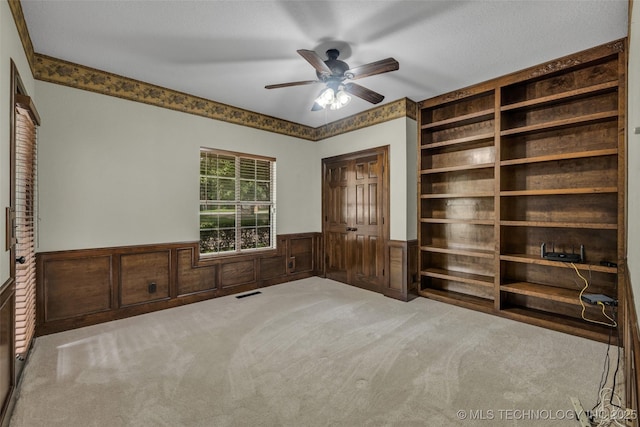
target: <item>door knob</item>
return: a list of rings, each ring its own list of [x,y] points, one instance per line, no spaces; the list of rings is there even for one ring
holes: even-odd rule
[[[26,258],[23,256],[21,256],[16,258],[16,262],[20,264],[24,264],[26,262]]]
[[[348,227],[347,226],[346,231],[357,231],[357,228],[355,227]]]

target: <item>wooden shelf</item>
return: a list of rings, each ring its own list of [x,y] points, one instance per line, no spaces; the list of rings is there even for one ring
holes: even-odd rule
[[[418,266],[421,296],[552,329],[606,342],[612,329],[580,319],[579,289],[572,289],[573,278],[580,282],[571,264],[540,258],[539,245],[548,240],[564,248],[583,241],[586,245],[586,259],[596,264],[575,263],[575,268],[586,278],[591,272],[598,289],[612,293],[619,301],[623,299],[624,285],[617,268],[597,264],[602,259],[616,260],[624,252],[626,220],[624,215],[626,179],[625,136],[620,127],[624,119],[627,93],[623,90],[626,79],[625,52],[612,50],[609,44],[560,59],[562,67],[552,62],[495,79],[480,85],[419,102],[417,163],[418,197]],[[588,306],[589,312],[597,315],[597,309]]]
[[[442,302],[456,305],[484,312],[494,312],[494,304],[492,300],[456,292],[430,288],[425,288],[418,291],[419,295],[431,299]]]
[[[610,119],[618,118],[618,111],[607,111],[604,112],[585,115],[564,119],[555,120],[537,124],[508,129],[501,131],[500,136],[506,136],[543,131],[565,127],[589,123]]]
[[[501,291],[522,295],[531,296],[574,305],[580,305],[580,289],[569,289],[539,284],[524,282],[516,282],[514,283],[504,284],[500,286]]]
[[[584,97],[612,91],[618,88],[618,84],[617,80],[603,83],[560,93],[523,101],[502,106],[500,110],[504,112],[529,107],[539,107],[545,105],[573,100]]]
[[[494,108],[459,116],[422,125],[421,129],[428,129],[435,130],[440,128],[453,127],[479,122],[494,118]]]
[[[472,192],[468,193],[451,193],[429,194],[424,194],[420,195],[420,199],[433,199],[454,198],[477,198],[490,197],[494,197],[493,192],[477,192],[475,193]]]
[[[609,332],[611,328],[572,317],[542,311],[533,309],[518,307],[509,307],[499,311],[500,316],[511,319],[574,335],[606,343],[609,338]],[[617,334],[614,328],[611,340],[612,344],[617,342]]]
[[[425,252],[444,253],[444,254],[459,255],[482,258],[489,259],[495,259],[495,251],[491,250],[466,249],[446,247],[426,246],[421,246],[420,250]]]
[[[493,287],[494,283],[494,277],[489,276],[460,272],[435,268],[429,268],[419,272],[422,276],[454,281],[487,287]]]
[[[476,135],[458,138],[449,140],[441,141],[434,143],[429,143],[421,145],[421,149],[433,149],[445,147],[449,146],[462,145],[469,143],[492,139],[494,138],[495,134],[493,132]]]
[[[478,225],[482,225],[493,226],[496,222],[493,220],[489,220],[467,219],[454,219],[432,218],[421,218],[420,221],[422,223],[445,224],[463,224]]]
[[[518,254],[504,254],[500,256],[500,260],[521,263],[541,265],[566,268],[573,268],[571,264],[563,262],[544,259],[538,255]],[[608,267],[594,264],[574,263],[578,270],[598,272],[606,273],[617,274],[617,267]]]
[[[472,164],[452,166],[439,168],[427,169],[420,170],[421,175],[442,173],[449,172],[462,171],[482,169],[487,169],[495,167],[495,163]]]
[[[529,196],[552,195],[564,195],[587,194],[617,193],[617,187],[592,187],[590,188],[573,188],[551,189],[529,190],[509,190],[500,192],[500,196],[510,197],[517,196]]]
[[[500,221],[500,226],[529,227],[556,228],[587,229],[600,230],[615,230],[618,228],[617,224],[595,223],[573,222],[560,222],[538,221]]]
[[[586,158],[617,155],[619,150],[615,149],[606,149],[578,152],[539,156],[535,157],[504,160],[500,162],[500,166],[509,166],[553,161]]]

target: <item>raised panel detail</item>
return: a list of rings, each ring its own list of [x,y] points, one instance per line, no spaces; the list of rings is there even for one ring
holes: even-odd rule
[[[387,296],[404,301],[409,301],[417,296],[417,291],[418,269],[417,265],[418,257],[418,246],[416,240],[406,241],[401,241],[393,240],[388,242],[386,249],[386,263],[388,271],[386,285],[384,288],[383,293]]]
[[[112,300],[111,295],[112,291],[111,256],[102,256],[73,259],[50,260],[44,263],[44,295],[45,301],[44,320],[48,321],[71,318],[104,311],[112,309]]]
[[[222,288],[226,288],[240,285],[256,281],[255,260],[248,260],[246,261],[241,261],[225,263],[221,265],[221,284]]]
[[[198,257],[198,242],[161,244],[39,253],[36,258],[37,278],[37,318],[36,335],[43,335],[95,324],[222,296],[308,277],[323,271],[322,242],[320,234],[311,232],[277,236],[278,250],[255,251],[249,254],[215,257]],[[293,268],[286,268],[292,262]]]
[[[156,252],[126,255],[122,255],[120,259],[121,268],[120,299],[123,306],[147,302],[167,298],[169,297],[169,293],[170,251],[163,251],[161,252]]]
[[[397,291],[401,291],[403,287],[405,279],[405,274],[404,247],[399,247],[389,246],[389,288]]]
[[[0,293],[0,410],[4,413],[10,398],[14,383],[13,379],[14,369],[14,360],[15,356],[13,343],[14,327],[14,284],[4,284],[2,293]]]
[[[193,267],[193,248],[183,249],[177,251],[178,274],[177,279],[178,295],[185,295],[199,292],[216,290],[216,266],[203,266]]]
[[[286,268],[285,257],[281,256],[277,256],[275,257],[261,258],[259,262],[260,262],[260,276],[262,280],[266,280],[286,275]]]
[[[313,238],[309,237],[302,238],[294,238],[290,240],[290,257],[295,258],[295,272],[303,272],[312,271],[314,267],[313,264],[313,255],[314,245]]]
[[[369,190],[367,207],[368,209],[368,221],[369,225],[377,225],[378,223],[377,219],[378,215],[378,210],[377,212],[378,205],[378,201],[377,197],[378,193],[378,188],[377,183],[371,183],[368,187]]]

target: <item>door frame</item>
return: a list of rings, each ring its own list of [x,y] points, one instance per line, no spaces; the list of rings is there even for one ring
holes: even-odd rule
[[[17,383],[17,375],[15,359],[15,278],[16,274],[15,261],[15,216],[16,196],[15,192],[16,186],[16,109],[15,99],[17,94],[26,94],[25,88],[13,59],[10,59],[10,67],[9,122],[10,141],[9,148],[10,163],[9,172],[9,205],[6,209],[6,225],[5,248],[9,256],[9,278],[2,288],[2,307],[8,303],[11,311],[11,318],[8,326],[10,330],[10,341],[9,345],[10,359],[10,383],[4,401],[0,403],[0,425],[4,426],[8,424],[15,400],[15,387]]]
[[[328,191],[325,178],[327,173],[327,165],[334,162],[354,160],[361,157],[382,155],[382,197],[381,204],[383,222],[382,227],[383,273],[383,282],[379,292],[383,293],[383,291],[389,284],[388,252],[387,248],[390,237],[390,176],[389,159],[390,145],[381,146],[324,158],[322,160],[321,176],[322,194],[322,277],[326,277],[328,244],[327,233],[328,201],[327,203]]]

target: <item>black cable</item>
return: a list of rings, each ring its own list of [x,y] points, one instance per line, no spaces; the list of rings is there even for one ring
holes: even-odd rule
[[[601,397],[602,393],[601,392],[605,385],[608,378],[609,373],[610,361],[610,356],[609,356],[612,334],[612,328],[610,328],[609,331],[607,346],[606,357],[605,355],[603,370],[598,388],[598,392],[597,403],[593,406],[591,410],[592,412],[600,405],[601,401]]]
[[[620,368],[621,356],[620,348],[621,344],[620,328],[616,327],[618,343],[617,341],[617,363],[616,368],[614,372],[612,387],[612,398],[615,394],[616,382],[618,373]],[[612,314],[613,318],[617,321],[617,311],[614,306],[612,309]],[[611,404],[616,407],[622,409],[618,404],[613,403],[613,399],[611,399]]]

